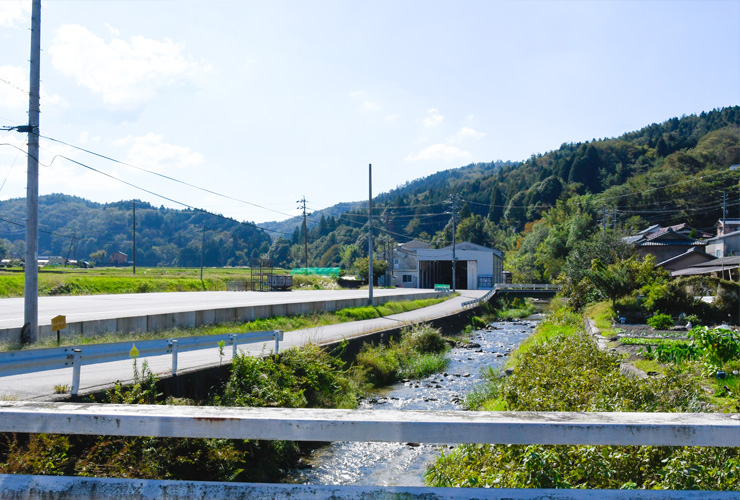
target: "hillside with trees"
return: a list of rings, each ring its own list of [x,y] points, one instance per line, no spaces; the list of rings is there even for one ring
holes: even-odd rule
[[[738,172],[729,170],[730,166],[739,162],[738,149],[740,142],[740,107],[731,107],[700,114],[671,119],[616,138],[564,144],[557,150],[533,156],[525,162],[478,164],[437,173],[378,196],[374,201],[375,230],[378,240],[375,247],[381,259],[387,246],[417,238],[440,248],[452,242],[451,200],[455,197],[458,208],[457,238],[508,252],[507,264],[523,281],[548,281],[559,275],[567,256],[603,227],[618,232],[629,232],[659,222],[665,225],[685,222],[699,229],[708,229],[721,215],[720,202],[724,191],[730,196],[731,215],[737,214]],[[367,208],[346,211],[337,217],[322,217],[319,224],[308,229],[309,265],[350,265],[357,257],[367,257]],[[269,256],[286,265],[296,265],[303,260],[304,229],[298,226],[291,238],[274,241]]]
[[[202,241],[203,245],[203,259],[206,266],[247,265],[269,249],[271,239],[265,232],[248,223],[241,223],[235,220],[194,210],[179,210],[153,206],[145,202],[136,201],[136,242],[137,264],[144,266],[172,266],[195,267],[200,265]],[[131,260],[133,243],[133,201],[127,201],[105,204],[99,204],[77,197],[60,194],[53,194],[39,197],[39,254],[60,256],[94,261],[107,266],[107,256],[118,251],[125,253]],[[13,199],[0,202],[0,252],[8,256],[23,257],[25,230],[23,222],[25,218],[25,199]]]
[[[374,201],[374,227],[377,257],[383,261],[395,244],[417,238],[440,248],[452,242],[452,207],[458,214],[456,238],[506,251],[506,265],[520,281],[553,281],[565,268],[590,263],[589,257],[604,250],[602,233],[625,234],[657,222],[666,225],[685,222],[699,230],[709,228],[721,215],[720,203],[723,191],[729,195],[730,216],[737,216],[739,173],[728,168],[740,162],[740,107],[735,106],[667,120],[615,138],[563,144],[560,148],[519,163],[505,162],[478,163],[429,175],[377,196]],[[356,260],[367,257],[367,209],[359,202],[338,205],[310,217],[305,229],[300,218],[266,225],[271,229],[276,223],[286,235],[274,237],[252,225],[191,210],[173,210],[137,202],[137,264],[155,266],[199,266],[204,225],[206,266],[247,265],[253,258],[268,257],[281,267],[296,267],[304,264],[304,239],[308,241],[308,266],[353,268]],[[71,248],[80,259],[117,251],[131,254],[131,201],[102,205],[66,195],[51,195],[40,198],[40,253],[66,256]],[[23,200],[0,201],[0,253],[23,253]]]

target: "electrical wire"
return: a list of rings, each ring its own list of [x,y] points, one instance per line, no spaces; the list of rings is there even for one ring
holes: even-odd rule
[[[51,141],[56,142],[106,160],[154,175],[195,189],[227,199],[259,208],[282,215],[293,217],[294,215],[276,210],[251,202],[237,198],[224,194],[169,176],[156,172],[125,162],[113,158],[57,139],[46,136],[38,135],[42,138]]]
[[[119,178],[88,165],[60,154],[56,154],[47,165],[40,162],[38,163],[46,168],[50,168],[58,157],[60,158],[122,183],[139,190],[195,211],[225,220],[233,222],[237,224],[245,225],[262,231],[266,231],[279,234],[292,235],[291,233],[270,229],[260,227],[253,223],[235,220],[222,215],[213,213],[196,207],[155,192]],[[0,143],[0,145],[8,145],[22,151],[27,155],[29,154],[22,149],[12,144]]]

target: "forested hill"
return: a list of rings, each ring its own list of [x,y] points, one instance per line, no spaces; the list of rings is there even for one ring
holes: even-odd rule
[[[205,225],[204,265],[208,266],[247,265],[251,258],[257,258],[269,250],[270,238],[265,232],[251,225],[193,210],[179,210],[153,206],[136,200],[136,234],[137,266],[199,266]],[[53,194],[39,197],[39,255],[54,255],[72,258],[76,255],[79,260],[97,260],[99,264],[107,260],[103,257],[119,250],[132,258],[132,201],[100,204],[77,197],[60,194]],[[25,199],[0,200],[0,254],[22,256],[24,252],[25,228]]]
[[[720,202],[723,192],[730,194],[730,216],[737,216],[738,171],[728,170],[732,164],[740,163],[740,107],[736,106],[668,120],[615,138],[564,144],[558,149],[518,163],[505,162],[479,163],[433,174],[377,196],[374,203],[378,256],[398,242],[419,238],[440,247],[452,242],[451,199],[458,214],[457,238],[507,251],[507,266],[526,280],[552,280],[578,241],[587,239],[598,225],[626,232],[654,223],[671,224],[686,222],[699,229],[709,228],[721,215]],[[290,238],[273,238],[252,225],[195,211],[158,208],[137,201],[137,265],[199,266],[202,231],[206,225],[205,262],[207,266],[246,265],[256,257],[268,257],[282,267],[303,265],[303,232],[294,220],[285,223],[295,228]],[[131,201],[101,205],[71,196],[56,194],[40,198],[40,254],[70,256],[86,259],[95,253],[121,251],[131,255]],[[308,231],[309,265],[352,267],[358,258],[367,257],[367,214],[362,202],[338,205],[316,216]],[[0,254],[23,253],[24,199],[0,201]]]
[[[456,196],[459,218],[457,238],[505,250],[514,250],[526,224],[542,219],[558,202],[582,203],[584,212],[581,224],[593,228],[599,218],[606,223],[605,212],[611,217],[609,225],[627,231],[652,223],[674,224],[685,221],[699,228],[709,228],[719,215],[722,190],[737,193],[738,172],[731,172],[728,167],[738,162],[740,107],[735,106],[668,120],[615,138],[564,144],[558,149],[517,164],[479,164],[437,173],[378,196],[374,205],[380,249],[417,237],[440,247],[452,241],[451,198]],[[350,266],[359,257],[367,256],[366,228],[367,208],[347,211],[338,217],[322,217],[318,225],[309,230],[309,264]],[[291,239],[277,238],[269,255],[279,262],[298,264],[303,258],[301,229],[297,227]]]

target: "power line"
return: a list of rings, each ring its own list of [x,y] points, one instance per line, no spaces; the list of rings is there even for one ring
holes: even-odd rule
[[[56,139],[46,136],[39,135],[44,139],[59,143],[84,152],[115,163],[119,164],[145,172],[195,189],[227,199],[259,208],[282,215],[290,217],[294,217],[294,215],[276,210],[251,202],[237,198],[224,194],[169,176],[118,160],[108,156]]]
[[[155,192],[132,183],[119,178],[83,163],[60,154],[56,154],[48,165],[38,162],[46,168],[50,168],[56,159],[60,158],[68,161],[129,186],[152,195],[201,213],[251,227],[263,231],[286,235],[291,235],[293,234],[277,230],[260,227],[253,223],[242,221],[238,221],[227,217],[220,214],[216,214]],[[23,152],[28,155],[26,151],[12,144],[4,143],[0,143],[0,145],[5,145],[13,147]]]

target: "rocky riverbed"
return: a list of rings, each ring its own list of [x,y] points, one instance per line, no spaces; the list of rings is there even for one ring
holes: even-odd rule
[[[502,369],[511,351],[532,332],[538,322],[532,320],[494,323],[487,329],[476,331],[469,337],[470,343],[459,342],[448,354],[449,364],[445,371],[419,380],[406,380],[375,393],[359,403],[361,409],[426,410],[463,410],[462,405],[465,395],[481,382],[481,372],[491,367],[495,370]],[[290,472],[287,482],[306,484],[403,486],[421,486],[427,465],[434,460],[440,451],[440,446],[414,443],[384,443],[336,442],[315,450],[310,456],[303,459],[301,467]]]

